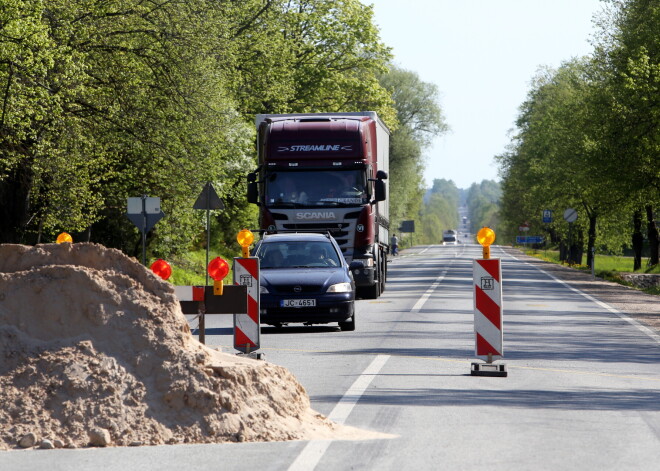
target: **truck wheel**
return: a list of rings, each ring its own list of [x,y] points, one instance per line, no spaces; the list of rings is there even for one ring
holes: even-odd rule
[[[377,299],[380,294],[380,280],[376,280],[376,281],[373,286],[370,286],[362,287],[362,297],[366,299]]]

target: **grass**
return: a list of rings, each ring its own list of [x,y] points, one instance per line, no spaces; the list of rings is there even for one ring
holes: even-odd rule
[[[629,283],[625,282],[620,275],[622,273],[647,273],[660,274],[660,264],[653,267],[644,267],[638,271],[633,271],[634,261],[633,257],[602,255],[596,253],[595,260],[595,274],[597,277],[616,282],[624,285],[634,287]],[[555,250],[545,250],[525,249],[524,252],[528,255],[533,256],[542,260],[557,264],[568,265],[559,260],[559,251]],[[640,290],[649,294],[660,295],[660,287],[656,287]],[[591,273],[591,267],[584,265],[571,265],[572,268]]]

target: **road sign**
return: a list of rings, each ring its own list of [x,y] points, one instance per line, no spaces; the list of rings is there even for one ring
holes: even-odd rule
[[[575,222],[578,216],[577,210],[576,210],[572,208],[569,208],[565,210],[563,214],[563,218],[569,223],[571,223]]]
[[[490,362],[503,356],[503,338],[501,268],[500,259],[475,259],[473,263],[474,303],[475,356]]]
[[[516,243],[521,244],[541,244],[545,241],[543,236],[517,236],[516,239]]]
[[[256,257],[248,257],[242,258],[236,257],[234,260],[234,285],[240,285],[247,286],[247,313],[239,314],[234,314],[234,348],[242,352],[247,354],[260,348],[260,292],[259,269],[259,259]]]
[[[542,221],[544,223],[550,223],[553,221],[553,217],[552,212],[553,211],[545,209],[547,210],[543,210]]]
[[[198,197],[192,209],[205,210],[215,210],[219,209],[221,210],[225,208],[223,201],[220,198],[214,188],[210,182],[208,182]]]
[[[129,197],[127,200],[127,216],[136,226],[141,231],[149,232],[159,220],[163,218],[165,215],[160,208],[160,197],[151,197],[143,196],[141,197]]]
[[[145,195],[140,197],[129,197],[127,200],[127,216],[136,226],[142,233],[142,246],[143,258],[142,263],[146,266],[146,233],[150,231],[160,219],[166,215],[160,209],[160,197],[149,197]]]
[[[522,223],[519,227],[519,231],[524,232],[526,232],[530,230],[529,224],[526,222],[524,223]]]
[[[415,231],[415,221],[413,220],[404,220],[406,221],[401,221],[401,224],[399,230],[400,232],[409,233],[414,233]]]

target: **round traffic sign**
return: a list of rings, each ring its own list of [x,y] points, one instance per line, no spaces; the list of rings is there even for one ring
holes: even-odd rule
[[[575,222],[578,216],[577,210],[576,210],[572,208],[569,208],[564,211],[563,216],[563,217],[567,222],[571,223]]]

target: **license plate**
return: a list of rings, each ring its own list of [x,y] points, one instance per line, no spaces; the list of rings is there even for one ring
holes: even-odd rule
[[[316,307],[316,299],[286,299],[280,301],[281,307]]]

